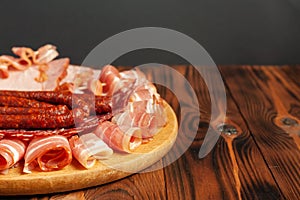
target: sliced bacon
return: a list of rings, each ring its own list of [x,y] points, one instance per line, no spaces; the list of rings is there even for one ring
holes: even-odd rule
[[[63,58],[50,62],[47,66],[47,70],[44,71],[45,82],[39,82],[34,79],[41,76],[41,72],[38,66],[30,66],[27,70],[23,71],[9,71],[9,77],[5,79],[1,79],[0,84],[0,88],[3,90],[15,90],[30,91],[53,90],[57,87],[62,79],[66,76],[69,63],[69,58]]]
[[[20,57],[18,58],[6,55],[0,56],[0,74],[2,79],[9,79],[5,82],[1,81],[0,88],[4,89],[13,90],[53,90],[59,85],[60,81],[66,77],[67,73],[67,69],[69,65],[69,58],[54,60],[58,55],[58,53],[55,46],[48,44],[41,47],[36,51],[34,51],[30,48],[24,47],[16,47],[12,48],[13,53]]]
[[[24,157],[25,162],[23,170],[24,173],[31,173],[32,170],[38,166],[41,171],[48,171],[59,170],[70,164],[72,160],[72,152],[67,138],[60,135],[50,136],[41,138],[37,138],[31,141],[29,144]]]
[[[26,47],[13,47],[12,50],[13,53],[18,56],[25,59],[32,60],[34,55],[34,51],[30,48]]]
[[[43,64],[48,63],[54,59],[59,55],[57,51],[56,52],[56,47],[52,45],[48,44],[41,47],[35,52],[34,53],[33,59],[33,63],[38,64]]]
[[[138,81],[136,82],[140,85],[144,85],[143,84],[148,82],[148,80],[143,72],[138,69],[140,68],[135,68],[131,70],[125,70],[127,71],[120,72],[120,75],[121,79],[126,80],[133,80]]]
[[[126,132],[123,132],[118,125],[108,121],[102,122],[104,123],[99,124],[94,133],[104,141],[110,147],[115,150],[123,152],[127,152],[129,153],[133,151],[136,148],[141,145],[142,141],[142,134],[140,129],[138,128],[131,128],[126,130]]]
[[[103,87],[103,93],[105,93],[108,95],[112,95],[113,92],[115,88],[117,83],[118,83],[120,79],[120,75],[118,70],[114,67],[110,65],[105,65],[107,66],[103,67],[102,71],[101,71],[99,79],[101,83],[105,83],[105,85]]]
[[[113,154],[113,150],[106,145],[102,140],[93,133],[89,133],[82,135],[79,138],[77,135],[73,137],[69,140],[73,155],[81,165],[88,169],[94,166],[96,159],[105,159],[112,155]]]
[[[92,92],[96,95],[102,95],[102,85],[101,83],[101,87],[97,84],[99,83],[94,81],[99,81],[100,70],[93,69],[86,67],[70,65],[69,66],[67,70],[67,75],[61,82],[61,84],[70,83],[72,83],[72,87],[70,88],[73,93],[82,93],[82,91],[87,89]]]
[[[16,139],[3,139],[1,140],[0,141],[0,171],[6,170],[10,168],[15,165],[18,161],[22,159],[24,155],[26,146],[25,143],[20,140]]]
[[[8,66],[0,63],[0,78],[5,79],[9,77]]]
[[[6,55],[2,55],[1,57],[0,55],[0,62],[2,65],[6,65],[9,68],[20,70],[23,70],[21,71],[28,69],[28,68],[31,64],[30,62],[28,63],[27,61],[20,58],[15,58],[11,56]]]
[[[114,115],[113,121],[125,132],[133,128],[140,128],[142,131],[142,135],[143,139],[152,137],[157,131],[165,125],[167,120],[166,115],[164,111],[163,102],[160,96],[157,92],[156,88],[153,83],[149,82],[144,74],[138,69],[121,72],[118,74],[117,78],[113,78],[115,86],[111,89],[115,90],[107,93],[113,93],[112,100],[112,111]],[[105,68],[105,74],[112,74],[116,76],[116,69],[111,66]],[[103,78],[102,81],[108,81]],[[110,82],[105,82],[108,84]]]
[[[21,61],[21,62],[18,63],[22,64],[28,66],[28,67],[32,65],[33,63],[32,58],[33,60],[34,54],[35,53],[31,48],[23,47],[13,47],[12,50],[12,52],[16,55],[20,57]]]
[[[142,106],[138,106],[141,108],[140,110],[136,108],[133,111],[127,110],[114,116],[114,117],[112,121],[116,123],[119,127],[122,127],[122,131],[126,131],[130,129],[131,128],[140,128],[142,132],[142,137],[143,139],[153,137],[154,134],[161,128],[166,124],[166,116],[163,107],[159,105],[155,105],[155,111],[151,113],[152,112],[146,112],[146,108]],[[144,102],[138,102],[142,104]]]

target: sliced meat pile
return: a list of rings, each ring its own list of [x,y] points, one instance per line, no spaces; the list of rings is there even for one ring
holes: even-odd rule
[[[101,71],[85,67],[72,66],[68,58],[56,59],[58,53],[54,45],[46,45],[35,51],[26,47],[13,47],[12,52],[19,57],[5,56],[0,56],[0,172],[5,173],[22,159],[24,159],[23,173],[30,173],[34,170],[45,171],[59,170],[70,164],[73,157],[85,168],[90,168],[94,166],[97,159],[105,159],[110,157],[114,151],[132,153],[137,147],[151,140],[160,128],[164,127],[167,121],[163,101],[152,83],[148,81],[142,72],[135,70],[120,72],[114,67],[110,65],[105,66]]]

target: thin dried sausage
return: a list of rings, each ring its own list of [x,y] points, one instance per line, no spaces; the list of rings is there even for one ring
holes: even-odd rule
[[[10,107],[4,106],[6,107],[0,107],[0,115],[20,115],[37,114],[41,114],[56,115],[60,115],[65,114],[70,111],[66,105],[56,105],[58,106],[53,106],[45,108],[39,108],[31,107],[33,108],[25,107]]]
[[[0,128],[7,129],[48,129],[61,128],[65,128],[70,127],[74,125],[73,113],[69,111],[69,113],[61,115],[53,116],[46,114],[40,114],[18,115],[0,115]]]
[[[0,96],[0,106],[20,107],[33,108],[47,108],[55,106],[53,105],[48,103],[36,101],[37,100],[28,99],[19,97],[9,96]]]
[[[84,111],[86,116],[89,116],[91,109],[95,109],[96,113],[99,114],[104,113],[111,112],[111,97],[105,97],[95,96],[91,94],[74,94],[70,92],[45,91],[18,91],[4,90],[0,90],[0,99],[20,98],[25,101],[28,101],[27,105],[33,104],[34,100],[43,104],[47,104],[43,102],[49,103],[49,105],[53,104],[60,105],[58,104],[67,105],[71,109],[76,108],[80,108]],[[25,103],[21,103],[14,107],[20,107]],[[7,106],[13,106],[13,104]]]
[[[80,123],[76,124],[76,126],[74,127],[68,128],[64,128],[49,130],[51,129],[44,130],[38,129],[34,130],[16,129],[0,129],[0,137],[3,138],[12,138],[12,139],[16,138],[25,141],[29,141],[36,137],[55,135],[62,135],[66,137],[70,137],[76,134],[81,133],[89,132],[96,128],[97,126],[105,121],[109,120],[113,117],[111,113],[106,113],[106,114],[94,116],[86,118]]]

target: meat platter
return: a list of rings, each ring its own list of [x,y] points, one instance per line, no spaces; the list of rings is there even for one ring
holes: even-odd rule
[[[176,139],[178,127],[175,113],[165,100],[161,98],[153,84],[146,79],[142,72],[129,70],[131,71],[120,72],[112,66],[106,66],[101,70],[97,70],[86,67],[71,65],[69,58],[55,59],[58,54],[54,45],[46,45],[35,51],[26,47],[19,47],[13,48],[13,52],[20,57],[0,56],[0,173],[0,195],[23,195],[51,193],[74,190],[108,183],[145,169],[161,159],[172,147]]]

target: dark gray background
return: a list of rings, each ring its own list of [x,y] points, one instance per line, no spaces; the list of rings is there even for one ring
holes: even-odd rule
[[[217,64],[300,64],[300,0],[208,0],[194,1],[172,0],[153,0],[149,1],[139,0],[103,1],[98,0],[92,1],[67,1],[63,0],[41,1],[26,1],[0,1],[0,16],[1,20],[0,33],[0,54],[11,54],[10,50],[12,46],[28,46],[35,48],[47,43],[51,43],[57,46],[61,56],[69,56],[74,64],[80,64],[88,53],[98,44],[107,38],[122,31],[133,28],[150,26],[170,28],[188,35],[200,43],[208,52]],[[156,50],[141,50],[126,54],[115,61],[115,65],[136,65],[151,62],[159,62],[165,64],[181,64],[186,62],[177,56],[170,53]]]

